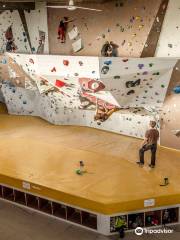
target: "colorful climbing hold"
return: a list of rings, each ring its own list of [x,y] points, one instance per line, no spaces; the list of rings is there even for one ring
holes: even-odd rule
[[[144,64],[138,64],[138,68],[141,69],[144,67]]]
[[[54,66],[51,70],[51,72],[56,72],[56,68]]]
[[[69,61],[67,60],[63,60],[63,62],[64,66],[68,66],[69,65]]]
[[[154,75],[160,75],[160,73],[158,72],[154,73],[152,74]]]
[[[111,60],[108,60],[104,61],[104,64],[107,65],[111,65],[112,63],[112,61]]]
[[[176,94],[180,94],[180,86],[175,86],[177,87],[173,88],[174,93]]]

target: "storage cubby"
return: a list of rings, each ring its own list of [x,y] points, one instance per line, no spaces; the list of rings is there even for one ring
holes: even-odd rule
[[[146,212],[145,215],[145,226],[148,227],[152,226],[161,225],[161,212],[159,209],[158,211],[154,211]]]
[[[41,197],[35,196],[29,193],[26,193],[20,190],[16,190],[12,188],[0,185],[0,197],[1,197],[8,200],[13,201],[19,204],[27,206],[27,207],[35,209],[48,214],[56,216],[56,217],[71,221],[72,222],[97,230],[97,216],[88,212],[84,211],[82,211],[78,209],[55,202],[53,202],[47,199]]]
[[[50,214],[54,213],[52,212],[53,210],[52,209],[52,205],[51,201],[48,200],[43,198],[39,198],[39,210],[49,214]]]
[[[92,228],[97,230],[97,216],[94,214],[89,213],[84,211],[82,211],[82,225],[86,226],[87,227]]]
[[[14,190],[11,188],[3,186],[2,189],[2,197],[5,199],[12,201],[14,201]]]
[[[17,190],[14,190],[14,201],[20,204],[26,205],[26,200],[25,193]]]
[[[162,210],[162,223],[163,225],[171,223],[175,223],[179,221],[179,208],[168,208],[170,209],[166,209]]]
[[[115,226],[116,226],[116,222],[117,218],[119,218],[124,221],[125,225],[125,229],[127,229],[127,215],[121,215],[119,216],[111,217],[110,220],[110,231],[111,233],[116,232],[118,231]]]
[[[67,207],[67,220],[80,224],[82,223],[82,218],[81,211],[77,209],[71,207]]]
[[[39,197],[29,194],[26,194],[26,198],[27,206],[32,208],[40,210],[39,209]]]
[[[60,218],[67,219],[67,207],[64,205],[57,203],[53,202],[52,205],[53,211],[53,215]]]
[[[139,213],[135,214],[129,214],[128,217],[128,229],[134,229],[138,227],[144,227],[144,213]]]
[[[2,186],[0,184],[0,198],[2,198]]]

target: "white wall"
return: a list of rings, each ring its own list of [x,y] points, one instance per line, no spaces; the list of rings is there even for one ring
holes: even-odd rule
[[[169,2],[166,14],[164,20],[163,25],[158,43],[158,44],[155,55],[157,57],[180,57],[180,1],[178,0],[169,0]],[[171,45],[172,43],[172,47]]]

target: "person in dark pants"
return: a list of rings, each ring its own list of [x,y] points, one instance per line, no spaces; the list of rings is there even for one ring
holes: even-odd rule
[[[140,161],[136,163],[142,166],[144,165],[144,152],[150,150],[151,150],[151,164],[149,164],[149,167],[153,168],[155,167],[156,155],[157,148],[157,144],[159,137],[159,132],[156,128],[155,130],[156,124],[156,122],[154,121],[150,121],[150,129],[146,131],[145,136],[145,138],[142,144],[142,146],[139,151],[139,153]]]

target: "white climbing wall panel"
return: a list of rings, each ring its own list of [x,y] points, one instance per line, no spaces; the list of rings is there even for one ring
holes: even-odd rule
[[[100,70],[101,74],[100,78],[106,87],[105,90],[109,91],[114,98],[116,99],[120,106],[124,108],[129,107],[147,107],[158,108],[162,107],[169,83],[172,72],[177,61],[176,59],[146,58],[143,59],[139,58],[132,58],[128,59],[116,58],[100,58]]]
[[[174,0],[169,0],[168,8],[167,9],[162,28],[161,32],[156,51],[155,56],[158,57],[179,57],[180,55],[180,21],[179,23],[180,15],[180,1]]]
[[[83,57],[62,56],[40,55],[16,54],[5,54],[6,63],[1,58],[1,64],[2,68],[8,65],[9,72],[13,72],[9,78],[3,79],[1,90],[5,99],[9,113],[14,114],[39,116],[54,124],[75,125],[88,126],[136,137],[143,138],[144,134],[148,127],[149,121],[153,119],[159,122],[159,118],[158,111],[162,106],[173,68],[176,63],[176,59],[158,58],[133,59],[111,58]],[[107,120],[99,125],[94,120],[97,98],[101,105],[105,104],[109,108],[120,107]],[[157,111],[151,112],[144,109],[153,108]],[[25,83],[23,87],[23,80]]]
[[[13,10],[15,11],[5,11],[0,14],[0,53],[4,52],[6,48],[6,42],[5,33],[8,27],[12,25],[12,29],[14,40],[14,42],[17,47],[17,52],[20,53],[30,53],[31,51],[24,28],[21,21],[19,14],[17,10]],[[48,36],[47,14],[47,8],[45,7],[46,3],[44,2],[39,2],[37,3],[36,4],[36,10],[31,10],[30,12],[24,11],[25,15],[28,29],[33,50],[34,53],[36,53],[39,43],[39,30],[44,32],[45,36],[44,53],[49,53]]]
[[[12,26],[13,35],[14,39],[14,42],[17,47],[18,52],[30,52],[30,48],[26,37],[25,34],[23,26],[19,15],[18,11],[12,11],[14,12],[7,11],[5,11],[0,14],[0,52],[4,52],[6,48],[6,42],[5,33],[8,27],[11,26]]]
[[[31,11],[30,13],[26,12],[25,13],[27,23],[29,31],[32,46],[34,49],[36,53],[37,49],[39,38],[39,31],[43,31],[45,34],[45,40],[44,49],[44,53],[48,54],[49,52],[48,33],[47,14],[46,2],[45,1],[43,2],[36,2],[36,10]]]

